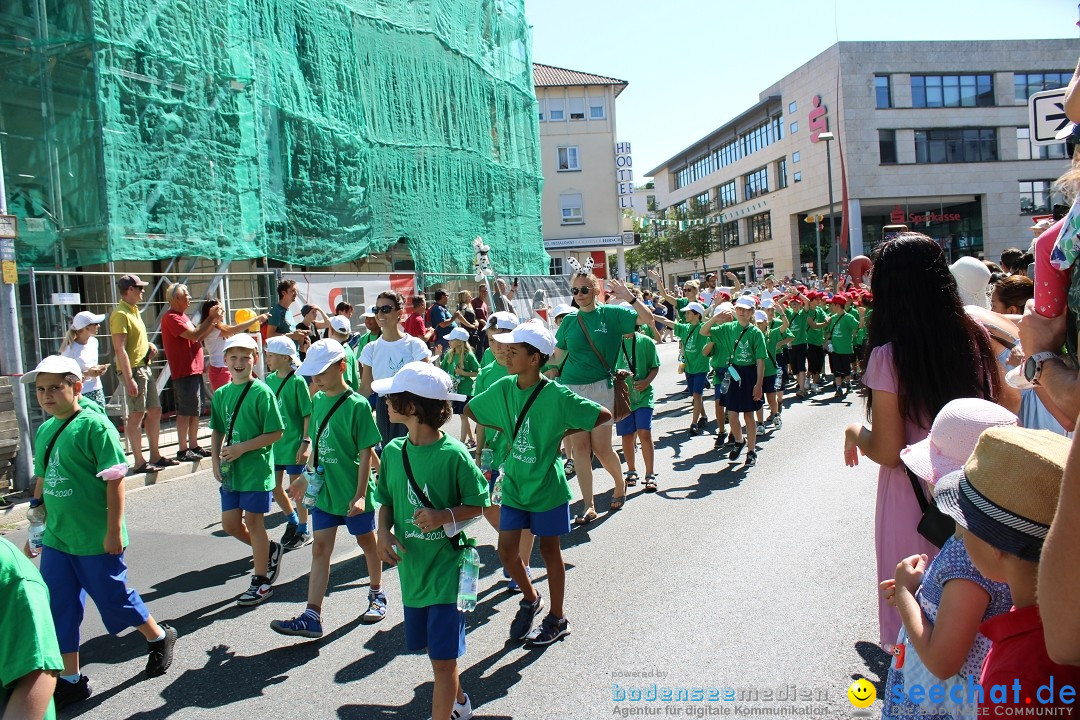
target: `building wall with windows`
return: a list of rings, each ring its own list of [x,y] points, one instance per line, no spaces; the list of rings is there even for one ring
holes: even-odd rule
[[[814,224],[804,222],[808,216],[825,215],[823,238],[829,237],[828,154],[832,162],[836,231],[839,235],[841,204],[840,150],[842,146],[849,191],[850,255],[869,252],[880,239],[882,225],[901,222],[940,241],[951,257],[974,255],[996,260],[1005,247],[1029,245],[1032,216],[1051,213],[1050,183],[1067,169],[1064,146],[1032,147],[1027,134],[1027,99],[1031,92],[1067,85],[1075,65],[1075,40],[924,42],[857,42],[836,44],[760,93],[761,102],[750,111],[781,117],[782,138],[735,162],[699,175],[691,168],[701,155],[711,153],[729,137],[749,127],[745,113],[651,171],[661,209],[710,191],[715,210],[737,226],[724,231],[730,239],[737,230],[739,245],[726,249],[728,265],[749,275],[755,255],[783,276],[813,262]],[[812,141],[811,115],[836,136],[839,142]],[[693,266],[689,261],[673,269],[684,274]],[[718,251],[709,263],[721,264],[724,252]],[[825,271],[836,266],[824,255]],[[760,215],[769,212],[767,231]]]

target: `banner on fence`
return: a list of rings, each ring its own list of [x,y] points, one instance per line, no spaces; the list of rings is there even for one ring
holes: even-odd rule
[[[416,293],[415,275],[411,273],[379,274],[372,273],[282,273],[281,280],[295,280],[299,296],[289,311],[295,316],[299,316],[301,307],[308,304],[320,306],[328,315],[333,315],[338,302],[347,302],[362,312],[366,307],[373,305],[377,296],[384,291],[396,291],[407,299]]]

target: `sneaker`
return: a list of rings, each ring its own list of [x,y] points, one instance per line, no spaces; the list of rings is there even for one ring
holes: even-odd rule
[[[837,386],[834,392],[834,398],[840,398],[844,395],[843,390],[841,387]]]
[[[248,589],[237,598],[237,605],[244,606],[252,606],[260,604],[273,595],[273,587],[271,583],[267,582],[261,582],[253,577],[251,584]]]
[[[742,451],[746,444],[744,440],[743,442],[734,443],[728,455],[728,459],[731,461],[737,460]]]
[[[535,601],[531,602],[523,600],[519,602],[519,608],[511,625],[510,630],[510,638],[513,640],[525,640],[530,634],[532,630],[532,625],[536,617],[539,616],[544,607],[543,596],[538,593]]]
[[[504,570],[504,574],[508,579],[507,590],[512,593],[518,593],[522,591],[519,586],[513,578],[510,578],[508,574]],[[531,582],[531,567],[526,567],[526,573]]]
[[[58,710],[67,706],[87,699],[91,696],[92,692],[89,682],[89,678],[85,675],[81,675],[79,681],[75,683],[69,682],[57,677],[54,693],[54,708]]]
[[[271,629],[280,634],[290,636],[297,636],[309,638],[320,638],[323,633],[320,615],[311,609],[307,609],[300,615],[290,620],[275,620],[270,623]]]
[[[202,460],[203,456],[189,449],[176,453],[176,460],[181,463],[190,462],[198,462]]]
[[[281,559],[283,551],[283,547],[281,543],[271,541],[269,549],[267,580],[268,584],[273,584],[276,580],[280,572]]]
[[[297,533],[298,529],[298,525],[287,523],[286,529],[279,540],[284,550],[291,550],[290,543]]]
[[[701,431],[697,423],[692,423],[688,430],[689,435],[693,436],[697,436],[701,434]]]
[[[725,447],[726,443],[726,438],[724,434],[720,433],[715,437],[714,444],[714,449],[719,449]]]
[[[572,478],[575,474],[575,468],[573,459],[567,459],[564,464],[564,471],[565,475],[568,479]]]
[[[708,423],[709,421],[707,417],[703,415],[698,422],[698,428],[700,433],[704,433],[707,429]]]
[[[467,693],[465,693],[465,703],[459,703],[455,700],[454,706],[450,718],[452,720],[471,720],[473,717],[473,712],[471,704],[471,699]]]
[[[199,455],[200,457],[204,458],[208,458],[212,457],[212,453],[210,450],[197,446],[189,448],[189,451]]]
[[[749,451],[746,458],[745,463],[745,467],[751,467],[756,465],[757,455],[757,451]]]
[[[163,675],[169,668],[173,660],[174,648],[178,634],[174,628],[161,623],[160,628],[165,632],[165,638],[158,641],[148,643],[149,649],[147,664],[145,670],[146,676],[151,678]]]
[[[757,435],[763,435],[765,432],[765,424],[759,421],[756,426],[756,431]]]
[[[777,417],[775,414],[771,414],[764,422],[764,428],[775,428],[775,422]]]
[[[361,618],[364,623],[371,624],[381,621],[385,618],[387,606],[387,601],[385,593],[381,591],[369,591],[368,598],[369,604],[367,610],[362,614]]]
[[[305,546],[311,544],[313,540],[311,533],[297,531],[296,530],[291,538],[288,542],[283,536],[281,543],[285,550],[294,550]]]
[[[774,430],[780,430],[782,426],[782,418],[779,414],[774,417]]]
[[[549,645],[570,634],[569,621],[565,618],[557,618],[549,613],[543,620],[540,626],[530,633],[525,644],[530,647],[540,647]]]
[[[726,448],[729,450],[735,446],[736,442],[733,433],[729,432],[727,437],[726,444]]]

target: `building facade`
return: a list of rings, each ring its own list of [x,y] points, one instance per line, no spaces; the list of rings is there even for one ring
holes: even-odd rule
[[[1032,218],[1050,214],[1056,201],[1050,186],[1068,167],[1064,145],[1034,146],[1028,132],[1028,98],[1033,92],[1067,86],[1075,63],[1075,40],[1045,40],[914,42],[842,42],[833,46],[762,92],[758,103],[646,174],[654,179],[658,209],[688,210],[697,203],[707,203],[716,238],[716,252],[708,259],[711,270],[727,265],[743,277],[754,277],[755,263],[764,274],[806,275],[816,263],[816,232],[821,232],[823,269],[826,273],[856,254],[869,254],[881,238],[884,225],[905,224],[940,241],[952,260],[965,254],[996,260],[1004,248],[1030,244]],[[847,183],[849,247],[830,258],[829,164],[831,160],[835,236],[840,236],[842,204],[841,150]],[[667,266],[672,277],[683,278],[704,270],[688,259]]]
[[[564,274],[571,271],[566,259],[573,257],[583,260],[591,255],[599,270],[605,264],[608,253],[617,251],[621,261],[624,241],[617,166],[628,153],[617,152],[615,100],[629,83],[613,78],[534,63],[534,81],[537,98],[544,184],[542,194],[542,230],[545,248],[551,257],[550,274]],[[604,266],[601,272],[614,275]]]

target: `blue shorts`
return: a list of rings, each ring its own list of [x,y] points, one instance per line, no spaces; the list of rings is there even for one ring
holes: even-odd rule
[[[351,535],[358,536],[374,532],[376,528],[375,511],[370,511],[353,516],[342,516],[328,513],[314,507],[310,510],[311,528],[316,532],[324,529],[333,528],[345,525]]]
[[[654,408],[650,407],[642,407],[632,411],[625,419],[616,422],[616,433],[620,436],[624,436],[631,435],[638,431],[648,430],[652,430],[652,420]]]
[[[275,465],[274,468],[275,472],[280,471],[285,471],[286,474],[292,476],[297,476],[302,474],[305,466],[303,465]]]
[[[219,487],[222,512],[226,512],[239,509],[256,514],[265,514],[270,512],[273,500],[273,495],[272,491],[243,492],[227,490],[223,487]]]
[[[570,532],[570,512],[568,502],[549,510],[541,512],[531,512],[503,504],[500,509],[500,529],[511,531],[530,529],[534,535],[541,537],[564,535]]]
[[[700,395],[703,393],[707,380],[708,373],[685,373],[688,389],[691,394]]]
[[[430,660],[455,660],[465,654],[465,615],[453,604],[438,604],[419,608],[403,606],[407,651],[418,652],[427,648]]]
[[[77,652],[80,644],[79,629],[83,619],[85,599],[88,594],[94,602],[108,632],[115,635],[128,628],[141,626],[150,618],[150,614],[138,593],[126,585],[127,568],[122,555],[105,554],[88,556],[76,556],[45,546],[41,555],[40,572],[49,590],[50,606],[61,654]]]

